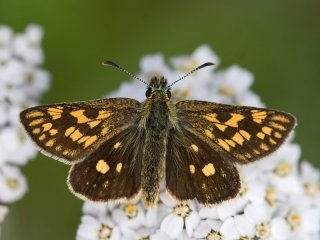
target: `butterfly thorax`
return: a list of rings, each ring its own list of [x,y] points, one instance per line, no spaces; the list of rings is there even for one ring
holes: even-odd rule
[[[172,109],[170,101],[170,92],[167,88],[167,83],[166,79],[156,77],[151,79],[150,86],[147,90],[146,95],[147,98],[144,104],[141,119],[142,123],[145,133],[145,144],[144,155],[142,163],[142,188],[143,198],[146,206],[152,206],[157,203],[160,181],[163,174],[163,168],[166,152],[169,131],[171,124],[170,122]]]

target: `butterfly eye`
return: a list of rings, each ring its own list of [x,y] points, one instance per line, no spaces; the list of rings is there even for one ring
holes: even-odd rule
[[[171,91],[169,90],[167,90],[167,95],[170,100],[171,97]]]
[[[147,98],[151,96],[152,90],[151,88],[148,88],[146,92],[146,96]]]

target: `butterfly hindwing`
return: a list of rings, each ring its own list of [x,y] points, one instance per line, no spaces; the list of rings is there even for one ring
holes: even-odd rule
[[[213,149],[207,142],[182,127],[179,131],[175,130],[171,130],[169,135],[168,148],[166,162],[166,188],[170,195],[179,200],[184,200],[197,199],[200,203],[207,204],[214,204],[219,203],[228,199],[233,198],[238,194],[241,185],[238,171],[230,159],[222,158],[220,154]]]
[[[213,144],[214,150],[218,152],[223,156],[229,155],[236,163],[245,164],[257,160],[275,151],[284,142],[288,135],[296,124],[295,118],[291,115],[287,113],[275,110],[243,106],[235,106],[199,101],[184,101],[176,103],[177,115],[179,120],[179,124],[200,136]]]
[[[72,166],[69,173],[68,181],[68,185],[71,191],[81,198],[86,200],[106,202],[108,201],[125,200],[134,198],[139,195],[141,187],[141,168],[143,152],[143,145],[139,143],[144,142],[144,134],[137,129],[137,127],[130,127],[105,142],[101,145],[83,161]]]
[[[69,164],[77,162],[83,159],[92,152],[105,141],[114,136],[124,129],[134,124],[139,117],[140,103],[134,99],[122,98],[112,98],[108,99],[94,100],[84,102],[66,103],[39,106],[27,109],[21,112],[20,117],[21,121],[27,132],[36,144],[46,153]]]

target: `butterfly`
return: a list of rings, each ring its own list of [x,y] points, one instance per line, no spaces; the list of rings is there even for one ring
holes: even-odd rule
[[[145,207],[153,207],[158,200],[161,179],[165,177],[165,187],[169,195],[179,201],[195,199],[202,204],[216,204],[236,197],[242,187],[237,166],[251,163],[272,153],[283,143],[296,124],[295,118],[290,114],[276,110],[244,106],[235,106],[203,101],[186,100],[175,103],[171,100],[171,86],[199,69],[213,65],[209,62],[201,65],[171,84],[163,77],[153,77],[149,84],[111,61],[105,61],[104,64],[121,70],[147,85],[146,100],[142,102],[128,98],[111,98],[79,102],[54,104],[32,107],[21,112],[20,116],[22,124],[31,138],[39,147],[43,153],[67,164],[71,165],[67,182],[71,192],[82,199],[101,202],[118,201],[126,201],[142,197]]]

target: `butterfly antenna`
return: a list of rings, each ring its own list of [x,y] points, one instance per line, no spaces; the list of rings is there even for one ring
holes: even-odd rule
[[[134,75],[125,69],[115,63],[111,61],[107,61],[109,60],[102,62],[102,65],[114,67],[118,69],[119,69],[127,74],[132,77],[140,81],[148,86],[149,86],[149,84],[140,78]]]
[[[209,62],[205,63],[199,66],[188,73],[172,83],[167,87],[169,88],[173,85],[185,78],[196,71],[202,68],[209,66],[215,65],[216,64],[212,62]]]

